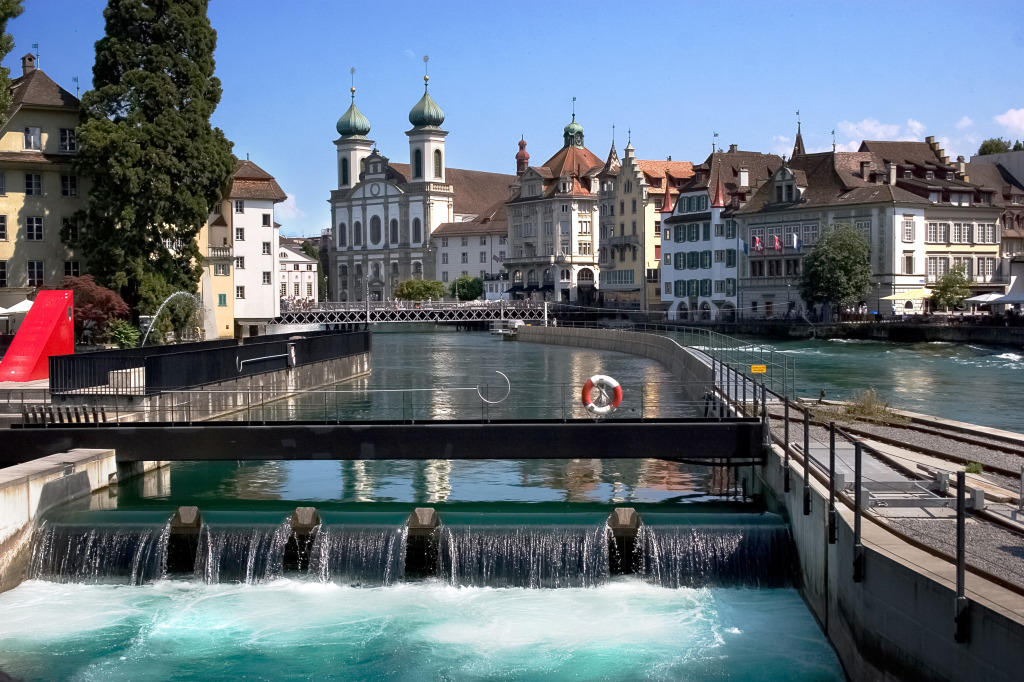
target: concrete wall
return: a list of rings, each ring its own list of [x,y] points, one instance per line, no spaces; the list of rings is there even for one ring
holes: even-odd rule
[[[49,509],[72,500],[87,496],[95,491],[106,487],[118,479],[122,480],[161,467],[165,462],[138,462],[118,468],[113,450],[89,449],[75,449],[18,465],[0,469],[0,592],[13,588],[24,579],[31,549],[30,545],[34,519]]]
[[[969,642],[960,645],[954,641],[955,565],[907,544],[867,518],[862,521],[865,570],[863,582],[853,583],[853,512],[837,501],[839,513],[837,543],[829,546],[827,522],[828,488],[811,478],[811,515],[802,514],[802,467],[792,459],[791,491],[784,494],[781,448],[775,446],[763,471],[762,483],[771,507],[788,517],[797,548],[805,598],[835,647],[851,680],[927,680],[931,681],[986,680],[1019,680],[1024,673],[1024,597],[967,573],[966,592],[969,602]]]
[[[670,338],[648,333],[598,329],[554,327],[524,326],[518,328],[516,338],[522,342],[551,344],[622,352],[643,356],[657,361],[667,368],[677,379],[688,384],[689,400],[701,399],[712,386],[713,372],[710,364],[693,352]]]
[[[245,411],[264,403],[292,396],[304,391],[348,380],[369,373],[371,366],[371,353],[362,354],[294,367],[199,387],[189,391],[172,391],[153,396],[134,396],[64,395],[51,397],[53,406],[74,405],[104,406],[108,421],[202,421],[233,412]]]

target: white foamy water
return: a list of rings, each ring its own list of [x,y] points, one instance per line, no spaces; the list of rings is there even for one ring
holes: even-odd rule
[[[281,580],[260,586],[214,585],[166,581],[140,587],[29,582],[0,596],[0,670],[24,679],[135,680],[252,678],[269,679],[311,678],[425,680],[441,679],[748,680],[843,680],[837,659],[795,590],[667,589],[623,578],[593,589],[456,588],[433,582],[360,589],[327,584]]]

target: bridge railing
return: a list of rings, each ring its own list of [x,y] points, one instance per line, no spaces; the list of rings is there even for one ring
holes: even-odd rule
[[[382,301],[343,302],[321,301],[310,307],[303,308],[302,311],[338,311],[345,312],[411,310],[449,310],[469,308],[536,310],[543,309],[544,304],[527,301],[491,300],[456,301],[438,300],[407,301],[403,300]]]

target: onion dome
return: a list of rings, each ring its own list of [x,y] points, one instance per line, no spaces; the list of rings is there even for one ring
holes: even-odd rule
[[[444,122],[445,118],[444,112],[431,97],[427,89],[428,85],[429,76],[424,76],[424,84],[425,90],[423,96],[410,112],[408,117],[411,124],[415,127],[420,127],[429,126],[438,127]]]
[[[526,150],[527,142],[526,144],[525,139],[521,139],[518,144],[520,150],[516,153],[515,158],[517,161],[528,162],[530,158],[530,154]]]
[[[578,133],[583,134],[584,130],[582,125],[578,124],[575,120],[575,114],[573,114],[571,122],[565,126],[564,131],[565,134],[572,135],[574,136]]]
[[[359,111],[354,102],[354,96],[355,88],[352,86],[351,91],[352,103],[348,109],[337,122],[336,127],[338,132],[342,137],[355,136],[366,136],[370,131],[370,124],[367,118]]]

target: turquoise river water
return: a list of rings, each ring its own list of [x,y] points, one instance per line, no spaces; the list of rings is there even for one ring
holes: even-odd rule
[[[843,672],[833,651],[791,583],[759,564],[765,552],[779,552],[780,523],[737,499],[738,482],[713,469],[657,460],[591,460],[583,453],[576,459],[506,461],[177,463],[142,480],[47,514],[33,560],[33,579],[0,596],[0,671],[28,680],[360,679],[364,680],[843,680]],[[353,392],[314,396],[270,407],[266,419],[413,415],[417,418],[477,415],[533,417],[575,412],[578,387],[595,372],[615,376],[627,387],[624,414],[691,416],[699,407],[677,399],[679,385],[656,363],[622,354],[502,342],[485,334],[375,334],[372,376],[337,388]],[[633,506],[654,525],[645,537],[645,562],[635,575],[610,575],[602,520],[619,505]],[[440,538],[437,576],[420,578],[402,573],[403,541],[400,522],[414,506],[433,506],[449,530]],[[281,571],[280,525],[295,506],[315,506],[324,520],[322,547],[314,547],[308,567]],[[168,572],[165,524],[178,505],[197,505],[205,517],[195,572]],[[496,370],[509,376],[510,399],[484,408],[474,387],[494,399],[506,390]],[[506,563],[492,562],[490,552],[507,552]],[[345,528],[356,517],[366,522],[355,532]]]

